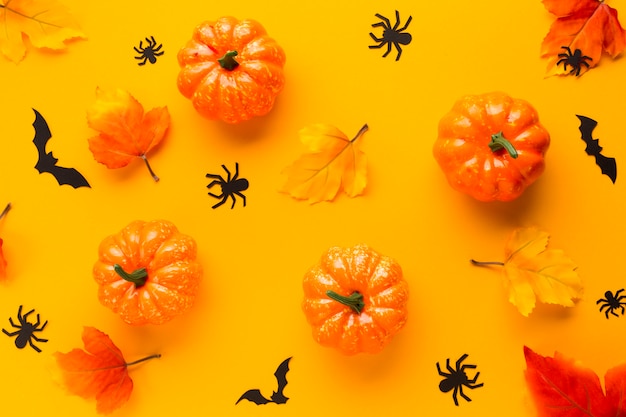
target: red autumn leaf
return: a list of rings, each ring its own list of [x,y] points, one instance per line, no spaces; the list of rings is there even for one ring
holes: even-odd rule
[[[6,271],[7,263],[2,250],[3,241],[0,237],[0,280],[3,280],[7,278],[7,273]],[[4,217],[11,207],[11,204],[9,203],[0,214],[0,220]]]
[[[128,366],[154,358],[160,357],[160,355],[152,355],[129,363],[125,361],[122,352],[111,340],[108,335],[93,327],[84,327],[82,338],[85,349],[74,349],[67,353],[56,352],[54,355],[62,372],[65,385],[71,393],[87,399],[96,399],[98,413],[107,414],[122,406],[130,397],[134,385],[128,374]]]
[[[547,75],[554,75],[581,74],[598,64],[604,51],[614,58],[624,51],[626,47],[626,32],[619,23],[617,10],[607,5],[605,0],[543,0],[544,5],[548,11],[557,17],[543,41],[541,51],[541,56],[549,59],[547,70]],[[581,70],[578,74],[577,67]]]
[[[541,356],[525,346],[524,351],[527,367],[525,374],[528,387],[536,405],[539,417],[616,417],[626,415],[626,364],[620,365],[607,371],[604,380],[605,388],[604,392],[599,378],[591,369],[582,366],[574,360],[565,357],[558,352],[552,357]]]

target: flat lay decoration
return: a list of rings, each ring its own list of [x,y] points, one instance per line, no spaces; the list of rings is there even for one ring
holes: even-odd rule
[[[271,403],[278,404],[286,404],[289,398],[285,396],[284,391],[288,383],[286,376],[290,369],[289,364],[292,358],[290,357],[281,362],[274,374],[277,384],[277,389],[269,397],[265,397],[259,389],[251,389],[243,393],[236,403],[237,404],[243,400],[249,401],[257,405],[262,405]]]
[[[34,350],[39,353],[41,353],[41,348],[36,344],[48,342],[49,341],[36,335],[43,331],[48,323],[48,321],[42,322],[40,318],[40,314],[32,315],[36,311],[33,309],[23,313],[23,306],[20,305],[17,312],[17,323],[14,322],[12,318],[9,318],[9,322],[11,327],[10,331],[3,328],[2,330],[7,336],[15,338],[14,344],[18,349],[22,349],[28,345]],[[36,317],[36,322],[29,321],[29,316]]]
[[[580,122],[579,130],[580,130],[582,139],[586,145],[585,152],[589,155],[594,157],[596,165],[601,169],[602,174],[610,178],[613,183],[615,183],[617,176],[617,166],[615,158],[606,156],[602,152],[603,148],[599,144],[599,140],[593,137],[593,132],[597,125],[596,121],[586,116],[576,115]]]

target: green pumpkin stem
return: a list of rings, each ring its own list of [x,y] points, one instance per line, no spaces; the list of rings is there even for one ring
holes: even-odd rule
[[[349,307],[359,315],[365,306],[363,299],[363,295],[357,291],[353,292],[350,296],[343,296],[331,290],[327,290],[326,295],[332,299],[341,303]]]
[[[491,135],[491,140],[488,145],[493,152],[503,149],[507,149],[506,150],[512,158],[518,158],[518,153],[514,146],[511,143],[511,142],[504,137],[502,132]]]
[[[148,274],[146,268],[141,268],[136,270],[131,273],[126,272],[119,264],[115,264],[114,267],[115,272],[128,282],[134,283],[136,287],[140,287],[144,285],[148,278]]]
[[[239,64],[235,59],[234,57],[238,55],[238,53],[235,49],[230,51],[226,52],[223,57],[219,58],[218,61],[221,67],[229,71],[233,70],[239,66]]]

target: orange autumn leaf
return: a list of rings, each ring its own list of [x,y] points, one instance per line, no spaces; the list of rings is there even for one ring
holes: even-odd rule
[[[367,124],[362,127],[353,139],[349,139],[344,133],[332,126],[324,124],[316,124],[304,128],[299,132],[301,140],[306,148],[303,154],[291,165],[283,171],[286,180],[280,191],[288,194],[297,199],[308,200],[311,204],[323,201],[329,201],[334,199],[341,188],[350,198],[362,194],[367,183],[366,166],[366,157],[360,148],[361,141],[357,140],[368,130]]]
[[[99,132],[99,135],[89,139],[89,148],[97,161],[112,169],[124,167],[137,158],[142,158],[155,181],[160,180],[153,172],[146,156],[148,152],[161,142],[165,135],[170,123],[170,117],[167,107],[154,108],[145,113],[142,105],[128,92],[121,89],[106,89],[97,88],[95,103],[87,110],[87,120],[90,127]]]
[[[619,23],[617,10],[609,6],[605,0],[543,0],[544,5],[548,11],[557,17],[543,41],[541,48],[541,57],[548,58],[547,75],[564,75],[571,74],[580,75],[598,64],[604,51],[614,59],[626,49],[626,32]]]
[[[0,280],[3,280],[7,278],[7,272],[6,270],[7,266],[7,262],[4,256],[2,248],[3,244],[3,239],[0,238]],[[11,204],[9,203],[0,214],[0,220],[4,217],[11,207]]]
[[[509,300],[519,311],[523,316],[528,316],[535,306],[537,300],[543,303],[555,304],[571,308],[582,295],[583,287],[581,280],[576,271],[576,265],[559,249],[547,248],[550,234],[535,227],[515,229],[510,236],[505,245],[504,255],[504,262],[482,262],[471,260],[474,265],[483,266],[494,265],[503,267],[503,277],[504,285],[509,295]]]
[[[6,58],[16,63],[20,62],[26,54],[26,38],[35,48],[47,48],[55,50],[60,50],[66,48],[66,41],[78,38],[86,38],[66,8],[56,0],[0,0],[0,50]]]
[[[125,361],[122,352],[111,340],[108,335],[93,327],[84,327],[82,338],[85,349],[74,349],[67,353],[56,352],[54,356],[62,372],[64,384],[71,393],[87,399],[96,399],[97,413],[108,414],[122,406],[129,399],[133,389],[133,382],[128,373],[127,367],[147,360],[160,357],[160,355],[152,355],[129,363]]]
[[[619,365],[608,370],[604,377],[604,390],[597,374],[592,370],[583,366],[575,360],[566,357],[558,352],[552,357],[543,356],[536,353],[524,345],[524,354],[527,366],[525,373],[527,385],[536,407],[538,417],[609,417],[626,415],[626,402],[624,398],[626,391],[626,364]]]

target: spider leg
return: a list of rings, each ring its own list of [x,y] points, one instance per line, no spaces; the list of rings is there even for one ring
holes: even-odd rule
[[[227,174],[228,174],[226,182],[230,182],[231,180],[231,174],[230,172],[225,165],[222,165],[222,167]]]
[[[400,23],[400,19],[399,12],[397,9],[395,12],[396,19],[394,27],[393,25],[393,30],[396,31],[397,31],[397,27],[398,27]]]
[[[461,364],[468,356],[468,354],[464,354],[457,360],[456,365],[456,369],[458,370],[460,368]]]
[[[459,393],[466,401],[470,402],[472,401],[471,398],[470,398],[466,395],[463,393],[462,385],[461,387],[460,385],[459,389]]]
[[[30,314],[34,312],[34,309],[32,309],[22,316],[21,317],[18,310],[18,318],[20,322],[22,325],[28,322],[27,319],[27,318]]]
[[[394,45],[398,53],[397,52],[396,61],[398,61],[399,60],[402,53],[402,50],[398,43],[399,42],[393,42]]]
[[[33,342],[32,339],[29,339],[29,343],[32,348],[36,351],[40,353],[41,353],[41,349],[36,346]]]
[[[137,65],[143,66],[141,65],[145,65],[148,59],[148,57],[144,57],[142,62],[141,62]]]
[[[7,330],[3,329],[2,328],[3,333],[4,333],[8,336],[12,337],[18,334],[19,334],[20,331],[19,330],[14,332],[9,333]]]
[[[231,194],[229,195],[232,200],[231,210],[232,208],[233,210],[236,202],[236,199],[234,195],[235,194]]]
[[[224,204],[226,201],[228,197],[228,195],[223,195],[223,197],[221,201],[212,206],[212,209],[214,209]]]
[[[235,173],[231,180],[231,181],[235,181],[238,177],[239,175],[239,167],[237,162],[235,165]]]
[[[453,393],[453,399],[456,406],[458,406],[459,405],[457,395],[459,391],[459,386],[455,386]],[[462,394],[462,391],[461,392]]]
[[[390,43],[392,42],[388,42],[387,44],[388,48],[387,46],[387,51],[383,54],[383,58],[387,56],[390,53],[392,44]]]
[[[21,328],[21,326],[20,325],[16,325],[13,321],[12,318],[9,318],[9,321],[12,326],[12,327],[17,328]]]
[[[476,365],[469,364],[465,364],[461,366],[459,370],[461,371],[465,371],[465,369],[474,369],[478,366]]]
[[[606,310],[605,313],[606,318],[609,319],[609,315],[608,317],[610,311],[612,310],[610,308]]]
[[[436,363],[436,364],[438,372],[440,376],[448,377],[452,375],[451,374],[443,372],[440,367],[439,362]]]
[[[31,335],[31,338],[38,342],[44,342],[42,343],[48,342],[48,339],[39,338],[33,335]]]
[[[391,25],[389,19],[379,14],[375,14],[375,16],[383,21],[384,22],[379,22],[375,24],[372,25],[372,27],[377,27],[382,26],[388,29],[391,29]]]
[[[156,52],[160,50],[163,46],[161,43],[160,45],[159,45],[155,48],[153,48],[153,52]]]
[[[153,36],[152,35],[150,39],[147,37],[145,38],[148,43],[149,47],[153,47],[155,44],[156,46],[156,42]]]
[[[607,312],[610,311],[612,315],[616,316],[614,317],[619,317],[618,314],[615,313],[613,308],[609,309],[611,310],[607,310]]]
[[[620,294],[626,289],[623,288],[615,292],[615,298],[620,298]]]
[[[620,306],[619,306],[621,310],[621,314],[624,315],[625,311],[625,309],[624,305],[620,304]]]
[[[138,47],[133,47],[134,50],[138,53],[142,54],[144,51],[137,48]]]
[[[600,304],[601,302],[605,303],[609,303],[607,302],[609,301],[603,298],[602,298],[598,300],[597,300],[596,304]]]
[[[36,332],[34,331],[40,332],[38,331],[43,331],[48,323],[48,321],[46,321],[39,329],[38,327],[38,323],[37,325],[33,331]]]
[[[468,384],[474,384],[478,378],[480,374],[480,372],[477,372],[474,377],[475,378],[469,379],[468,380]],[[483,385],[482,382],[481,384],[472,386],[475,388]]]
[[[237,191],[233,194],[239,195],[238,196],[242,199],[243,203],[244,208],[246,205],[246,199],[245,194],[244,196],[241,192]],[[623,307],[622,308],[623,310]]]
[[[404,26],[396,31],[400,32],[403,32],[409,25],[412,20],[412,16],[409,16],[409,17],[406,22]]]

